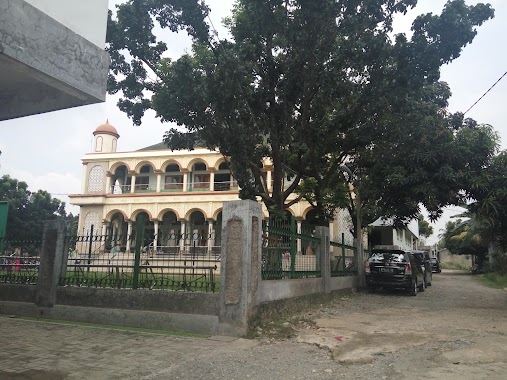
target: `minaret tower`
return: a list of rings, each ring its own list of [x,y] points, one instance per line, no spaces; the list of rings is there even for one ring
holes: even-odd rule
[[[120,137],[115,127],[112,126],[107,120],[105,124],[100,124],[97,128],[93,133],[94,137],[94,143],[93,145],[94,153],[109,153],[116,152],[117,146],[117,139]]]

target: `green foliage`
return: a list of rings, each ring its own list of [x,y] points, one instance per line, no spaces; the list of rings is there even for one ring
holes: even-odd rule
[[[418,218],[419,234],[421,236],[425,238],[426,238],[430,237],[433,233],[433,228],[429,223],[429,222],[425,220],[423,215],[419,214]]]
[[[450,0],[440,15],[423,15],[414,20],[412,38],[402,34],[391,37],[393,17],[415,6],[416,0],[333,1],[329,0],[237,0],[231,18],[226,21],[231,35],[231,40],[220,40],[208,34],[204,21],[208,10],[198,1],[145,1],[130,1],[119,7],[116,21],[110,18],[108,37],[111,58],[110,92],[124,91],[119,106],[139,125],[146,109],[153,108],[161,120],[184,126],[186,131],[170,129],[164,140],[172,149],[192,148],[197,140],[209,149],[217,149],[230,160],[230,167],[246,199],[262,198],[268,209],[283,210],[304,197],[318,210],[320,224],[332,218],[333,210],[347,199],[351,216],[357,211],[345,181],[359,185],[367,223],[379,216],[396,216],[398,221],[418,216],[420,202],[426,205],[432,217],[440,215],[442,206],[461,200],[461,169],[483,162],[484,154],[467,158],[466,153],[475,152],[475,126],[463,125],[461,115],[448,115],[444,112],[450,92],[446,85],[439,82],[440,66],[455,59],[476,34],[476,28],[494,15],[490,5],[467,6],[463,0]],[[187,28],[195,40],[192,52],[175,61],[161,57],[166,45],[155,40],[152,15],[164,27]],[[272,189],[270,193],[260,164],[267,158],[273,163]],[[345,163],[350,166],[352,177],[343,174],[340,168]],[[158,79],[149,82],[147,71]],[[463,149],[453,146],[463,140]],[[454,148],[448,157],[446,148]]]
[[[451,221],[447,222],[446,227],[441,239],[441,245],[449,250],[452,254],[467,255],[474,255],[479,269],[483,269],[483,265],[488,253],[488,248],[490,241],[488,237],[488,229],[476,218],[473,217],[466,220],[459,219],[456,221]]]
[[[490,164],[476,170],[469,174],[468,181],[470,185],[470,198],[474,200],[468,207],[469,213],[473,215],[484,228],[486,237],[497,244],[506,251],[507,249],[507,151],[503,151],[490,160]]]
[[[29,192],[27,183],[10,177],[9,175],[5,175],[0,178],[0,199],[9,202],[9,209],[6,233],[6,238],[11,241],[40,241],[42,237],[42,232],[44,221],[51,220],[61,217],[67,217],[65,211],[65,203],[51,196],[47,191],[41,190],[34,192]],[[75,218],[70,213],[69,218]]]
[[[507,289],[507,274],[503,274],[492,272],[491,273],[487,273],[483,276],[480,277],[482,282],[486,285],[493,288]]]

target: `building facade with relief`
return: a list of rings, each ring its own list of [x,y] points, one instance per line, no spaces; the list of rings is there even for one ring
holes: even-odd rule
[[[146,236],[151,237],[143,245],[149,245],[157,252],[182,252],[194,246],[210,251],[221,246],[221,222],[223,203],[239,199],[239,190],[223,156],[217,152],[202,148],[191,150],[170,151],[163,143],[135,151],[117,152],[119,137],[117,129],[107,122],[98,127],[94,132],[93,152],[86,154],[83,158],[83,173],[81,194],[70,195],[71,203],[80,207],[78,234],[87,236],[92,230],[101,235],[134,236],[138,216],[144,214]],[[331,240],[341,240],[343,232],[346,244],[353,245],[353,238],[350,232],[350,220],[346,210],[338,210],[335,219],[330,225]],[[298,232],[306,225],[311,225],[315,212],[307,202],[302,201],[291,206],[288,212],[296,218]],[[266,161],[264,167],[268,184],[271,184],[271,166]],[[132,249],[132,243],[128,239],[117,249],[128,251]],[[267,209],[263,208],[264,217],[268,217]],[[298,252],[305,248],[298,246]]]

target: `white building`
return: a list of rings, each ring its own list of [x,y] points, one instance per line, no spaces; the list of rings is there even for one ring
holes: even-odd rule
[[[71,203],[80,207],[79,234],[84,235],[90,233],[92,224],[99,234],[131,236],[135,228],[135,221],[142,213],[147,221],[145,228],[150,236],[156,237],[151,243],[155,250],[175,251],[184,250],[193,244],[211,250],[220,245],[221,223],[223,201],[239,200],[239,189],[227,166],[225,159],[220,153],[202,148],[191,150],[171,151],[163,143],[131,152],[117,152],[119,133],[111,124],[105,122],[94,131],[94,151],[83,157],[83,173],[81,194],[70,195]],[[331,240],[340,240],[343,232],[346,244],[353,245],[353,239],[350,230],[350,221],[346,210],[338,210],[334,221],[330,226]],[[296,220],[298,232],[307,224],[311,225],[316,211],[306,202],[298,202],[287,210]],[[263,166],[269,188],[271,184],[272,165],[267,160]],[[130,241],[125,241],[120,250],[131,251]],[[190,233],[194,238],[185,240],[176,237]],[[269,216],[264,207],[264,218]],[[297,246],[300,253],[305,248]],[[291,185],[288,179],[286,186]]]

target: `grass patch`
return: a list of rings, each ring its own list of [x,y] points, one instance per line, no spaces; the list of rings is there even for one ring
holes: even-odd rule
[[[21,316],[16,316],[15,319],[30,321],[43,322],[43,323],[61,325],[66,325],[83,327],[118,331],[140,333],[145,333],[161,335],[165,335],[190,337],[205,339],[209,337],[209,335],[204,334],[181,332],[169,330],[142,328],[100,324],[63,320],[57,320],[42,318],[27,317]],[[14,318],[6,315],[0,315],[0,318]]]
[[[480,277],[481,282],[485,285],[492,288],[501,288],[499,289],[507,288],[507,276],[506,274],[502,274],[495,272],[491,272],[485,274],[481,276]]]

